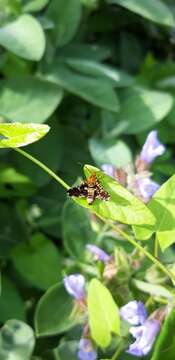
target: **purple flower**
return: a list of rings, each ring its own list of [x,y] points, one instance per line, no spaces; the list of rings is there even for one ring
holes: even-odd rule
[[[160,143],[157,137],[157,132],[156,130],[152,130],[147,137],[142,149],[140,156],[140,159],[144,161],[145,163],[150,164],[156,157],[161,155],[164,153],[165,149],[164,145]]]
[[[145,177],[141,178],[141,177],[137,179],[136,184],[138,194],[143,198],[143,200],[147,202],[148,201],[151,199],[155,192],[159,189],[160,185],[153,181],[148,177]]]
[[[131,301],[127,304],[122,307],[121,306],[120,312],[121,318],[129,322],[130,324],[135,325],[143,324],[145,321],[147,317],[147,312],[145,307],[143,303],[140,301],[132,300],[134,301]]]
[[[68,293],[74,297],[75,299],[80,300],[84,299],[85,295],[85,279],[83,275],[79,274],[74,274],[64,277],[64,285]]]
[[[110,260],[110,256],[105,252],[101,249],[95,245],[91,244],[87,244],[89,245],[86,245],[86,247],[91,253],[95,255],[96,260],[99,260],[105,263],[109,261]]]
[[[78,359],[81,360],[96,360],[97,358],[97,353],[93,347],[92,342],[88,339],[83,338],[80,340],[78,354]]]
[[[143,356],[148,354],[152,347],[157,335],[160,330],[160,324],[158,320],[154,319],[151,319],[146,321],[143,325],[136,327],[131,327],[129,331],[135,339],[136,339],[134,343],[129,346],[128,353],[139,357],[139,356]]]
[[[115,168],[110,164],[103,164],[101,167],[101,168],[104,172],[106,174],[109,176],[112,176],[110,177],[115,178]]]

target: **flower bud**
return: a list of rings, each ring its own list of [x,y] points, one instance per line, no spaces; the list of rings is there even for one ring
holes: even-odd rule
[[[74,274],[64,277],[64,285],[68,293],[72,296],[77,300],[83,300],[85,297],[85,279],[83,275],[79,274]]]

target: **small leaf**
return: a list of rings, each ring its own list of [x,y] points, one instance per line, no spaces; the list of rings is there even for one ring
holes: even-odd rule
[[[112,332],[120,336],[120,320],[119,311],[117,306],[113,299],[111,294],[108,290],[100,281],[96,279],[92,279],[89,285],[88,290],[88,297],[87,299],[88,305],[89,323],[92,337],[99,346],[105,347],[109,346],[112,338]]]
[[[14,148],[18,147],[25,146],[39,140],[41,138],[46,135],[49,130],[50,129],[48,125],[30,124],[25,124],[15,123],[11,124],[5,123],[1,123],[0,126],[0,135],[5,138],[0,139],[0,148]]]
[[[175,318],[175,310],[173,309],[168,316],[165,321],[163,325],[160,333],[157,340],[151,360],[162,360],[167,359],[165,360],[170,360],[174,359],[175,345],[175,334],[174,330]]]
[[[0,337],[0,358],[3,360],[11,359],[14,360],[30,360],[34,348],[35,342],[34,334],[32,328],[28,325],[21,321],[15,320],[10,320],[5,323],[5,325],[1,328]]]
[[[22,7],[24,13],[25,12],[36,12],[40,11],[48,4],[50,0],[30,0],[26,3],[24,3]]]
[[[104,201],[96,199],[92,205],[88,205],[86,199],[74,198],[77,203],[89,209],[103,217],[112,220],[116,220],[128,224],[143,224],[154,225],[155,221],[154,217],[148,208],[139,200],[127,190],[119,184],[116,180],[105,174],[101,171],[95,167],[89,165],[85,165],[84,170],[86,177],[95,172],[100,182],[104,189],[109,192],[110,196],[110,200]]]
[[[31,284],[41,289],[46,290],[52,285],[56,283],[60,279],[61,273],[61,259],[59,255],[58,251],[55,245],[50,240],[40,233],[35,233],[27,243],[21,243],[15,247],[12,251],[12,260],[16,268],[23,278],[27,280]]]
[[[14,22],[8,23],[4,26],[0,28],[0,44],[8,50],[25,59],[39,61],[42,57],[44,53],[45,49],[45,38],[44,33],[40,24],[33,16],[29,15],[22,15],[15,20]]]
[[[62,284],[57,284],[48,289],[48,290],[41,298],[37,306],[35,316],[35,324],[36,332],[37,336],[49,336],[59,334],[69,329],[75,325],[78,320],[73,316],[73,312],[74,300],[68,294]]]
[[[160,0],[109,0],[109,2],[113,4],[120,5],[133,12],[142,16],[149,20],[153,21],[160,24],[170,26],[174,26],[174,18],[168,6]]]

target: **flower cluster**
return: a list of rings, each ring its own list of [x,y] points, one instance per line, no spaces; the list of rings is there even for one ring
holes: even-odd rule
[[[148,318],[147,310],[142,302],[134,300],[120,308],[120,315],[122,319],[128,322],[132,325],[129,330],[130,334],[136,339],[129,347],[127,351],[128,353],[138,357],[140,357],[148,354],[151,349],[153,345],[157,335],[160,329],[160,321],[153,316]],[[83,275],[77,273],[69,275],[64,278],[64,284],[65,288],[70,295],[74,298],[77,303],[81,304],[82,301],[86,302],[85,279]],[[88,327],[88,331],[84,331],[80,340],[78,350],[78,360],[97,360],[97,353],[90,335],[89,329]],[[105,263],[106,263],[110,260],[110,256],[97,246],[88,243],[87,248],[88,250],[95,255],[96,259]],[[85,310],[87,311],[87,307]]]
[[[148,171],[152,163],[156,157],[162,155],[165,151],[164,145],[159,142],[156,130],[152,130],[148,135],[140,154],[137,158],[135,162],[135,172],[128,168],[127,171],[123,169],[117,169],[113,166],[109,164],[103,164],[102,169],[106,174],[116,179],[121,185],[125,186],[144,202],[148,202],[159,188],[159,184],[158,184],[151,179],[152,174]]]
[[[134,338],[136,339],[135,342],[130,345],[127,351],[128,353],[139,357],[142,356],[147,355],[150,351],[155,341],[157,335],[160,330],[160,323],[157,319],[153,318],[147,318],[147,312],[145,307],[143,303],[135,300],[130,302],[124,306],[120,310],[120,314],[122,318],[128,322],[133,325],[141,325],[139,326],[132,326],[129,331]]]

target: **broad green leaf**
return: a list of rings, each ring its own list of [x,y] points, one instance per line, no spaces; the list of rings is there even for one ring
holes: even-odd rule
[[[167,317],[161,329],[161,331],[156,342],[153,354],[151,358],[151,360],[164,360],[164,359],[168,360],[172,360],[174,359],[175,347],[175,334],[174,330],[175,316],[175,310],[173,309]]]
[[[95,172],[100,183],[103,186],[104,190],[108,191],[110,195],[110,200],[104,201],[96,199],[92,205],[88,205],[86,199],[80,199],[74,198],[75,201],[82,206],[92,210],[94,212],[107,219],[119,221],[123,223],[130,224],[155,224],[155,220],[154,217],[148,208],[139,200],[127,190],[119,184],[116,180],[105,174],[101,171],[95,167],[89,165],[85,165],[84,169],[86,177]]]
[[[117,119],[127,122],[127,126],[124,133],[133,134],[138,133],[155,126],[166,116],[171,109],[173,105],[173,97],[167,93],[155,91],[148,90],[143,88],[141,89],[134,89],[126,91],[121,105],[121,112],[117,115]]]
[[[109,346],[112,338],[112,332],[120,336],[120,320],[119,311],[117,306],[113,299],[111,294],[107,288],[97,279],[92,279],[88,287],[88,296],[87,298],[88,306],[89,324],[92,337],[96,343],[100,346],[105,348],[105,347]]]
[[[25,3],[24,3],[22,7],[24,13],[25,12],[36,12],[40,11],[48,4],[50,0],[29,0]]]
[[[47,290],[50,286],[56,283],[60,279],[61,275],[61,259],[57,249],[53,242],[40,233],[36,233],[31,237],[30,241],[21,243],[14,248],[12,252],[12,260],[15,267],[22,277],[30,284],[39,288],[43,290]]]
[[[91,60],[81,59],[69,59],[65,60],[65,62],[76,71],[89,76],[100,77],[104,78],[112,83],[113,85],[118,87],[129,86],[131,85],[133,81],[131,77],[126,73],[123,71],[116,68],[105,65]]]
[[[116,168],[128,166],[127,165],[132,163],[132,157],[131,152],[129,148],[122,140],[110,139],[100,139],[94,138],[92,137],[89,142],[89,148],[92,156],[94,160],[98,166],[102,166],[102,164],[111,164],[116,167],[118,167]]]
[[[22,76],[18,77],[13,77],[0,81],[0,115],[13,122],[18,121],[24,123],[28,123],[32,122],[41,123],[45,122],[48,117],[53,113],[61,101],[63,96],[63,92],[61,88],[47,81],[37,78],[33,76]]]
[[[147,239],[155,232],[161,248],[163,251],[173,243],[175,242],[175,231],[174,226],[175,220],[174,216],[175,210],[175,174],[169,180],[162,185],[152,198],[148,204],[148,207],[154,215],[156,219],[156,224],[152,227],[134,227],[135,234],[138,239],[145,240]]]
[[[147,293],[153,296],[162,297],[169,299],[173,299],[175,294],[174,292],[169,290],[165,287],[161,285],[155,284],[150,283],[135,279],[131,281],[132,282],[136,288],[137,288],[143,292]]]
[[[112,0],[108,0],[109,2],[113,4],[120,5],[125,8],[131,11],[144,17],[149,20],[153,21],[159,24],[170,26],[174,26],[174,18],[172,13],[168,6],[162,1],[160,0]]]
[[[32,123],[28,124],[12,123],[14,124],[2,123],[0,125],[0,134],[2,138],[1,140],[0,138],[0,148],[16,148],[18,147],[25,146],[39,140],[41,138],[46,135],[49,130],[49,126],[47,125],[32,124]]]
[[[73,311],[74,301],[72,297],[68,295],[63,285],[59,283],[49,288],[47,292],[42,296],[37,306],[35,316],[35,327],[37,336],[41,337],[42,336],[49,336],[59,334],[69,329],[77,323],[78,319],[73,315]]]
[[[25,312],[24,303],[17,289],[11,280],[6,277],[7,276],[2,276],[2,292],[0,298],[0,322],[4,322],[12,318],[25,321]]]
[[[45,49],[45,38],[44,33],[40,24],[33,16],[29,15],[22,15],[12,22],[7,24],[0,28],[0,44],[8,50],[25,59],[39,61],[42,57],[44,53]]]
[[[63,239],[65,247],[71,256],[79,259],[84,259],[85,255],[86,243],[94,243],[94,233],[91,227],[89,215],[86,209],[82,209],[80,206],[73,202],[67,201],[64,207],[63,214],[62,227]]]
[[[32,328],[28,325],[21,321],[15,320],[10,320],[5,323],[5,325],[1,328],[0,337],[0,359],[3,360],[30,360],[34,348],[35,342],[34,334]]]
[[[59,47],[66,45],[74,36],[78,28],[81,18],[81,7],[80,0],[65,0],[53,0],[50,5],[47,13],[48,17],[52,19],[54,23],[55,27],[53,31],[54,38],[56,45],[61,46]]]
[[[51,66],[48,66],[46,73],[47,78],[62,87],[69,92],[99,107],[113,111],[118,113],[119,107],[119,103],[118,98],[112,86],[109,82],[102,78],[96,77],[91,77],[83,75],[74,71],[64,63],[58,60],[54,62]]]

